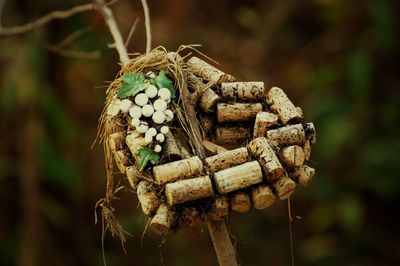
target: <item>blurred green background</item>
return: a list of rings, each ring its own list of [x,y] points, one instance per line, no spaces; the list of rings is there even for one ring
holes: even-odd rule
[[[380,0],[291,0],[245,1],[179,0],[163,1],[149,0],[152,19],[153,46],[162,45],[173,51],[181,44],[202,43],[201,50],[221,63],[222,69],[246,80],[264,80],[267,87],[281,86],[298,106],[302,107],[307,120],[316,123],[318,142],[312,152],[312,161],[317,170],[316,178],[307,189],[299,189],[292,198],[293,230],[295,265],[350,265],[355,266],[400,265],[400,228],[397,217],[400,194],[400,79],[399,66],[400,2]],[[0,265],[101,265],[101,225],[94,226],[94,203],[105,194],[105,172],[101,145],[90,148],[96,136],[97,120],[102,110],[107,82],[114,78],[119,68],[115,51],[107,48],[112,39],[100,16],[95,12],[87,12],[63,21],[55,21],[31,33],[0,38],[0,261]],[[147,220],[138,209],[135,195],[123,190],[115,204],[117,214],[126,230],[132,234],[126,242],[127,255],[123,251],[119,242],[107,235],[105,245],[108,265],[217,265],[216,260],[206,226],[200,225],[191,230],[170,236],[165,240],[149,232],[140,240]],[[281,201],[265,211],[255,211],[231,217],[230,224],[242,265],[290,265],[290,247],[286,201]],[[57,1],[46,0],[36,1],[6,1],[2,18],[3,26],[23,24],[55,9],[67,9],[82,2],[61,0]],[[119,0],[113,7],[123,35],[127,36],[135,18],[141,18],[129,48],[130,52],[143,52],[145,47],[144,21],[140,1]],[[65,49],[79,51],[99,51],[102,57],[96,59],[71,58],[52,52],[50,48],[78,29],[84,34]]]

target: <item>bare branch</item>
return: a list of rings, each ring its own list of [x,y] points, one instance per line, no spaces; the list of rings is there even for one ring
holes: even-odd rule
[[[97,9],[103,17],[110,31],[115,43],[115,47],[119,55],[120,61],[123,65],[129,61],[129,57],[122,38],[121,33],[116,22],[111,9],[107,6],[103,0],[94,0]]]
[[[87,27],[75,31],[57,44],[55,46],[62,48],[65,47],[69,45],[78,39],[82,36],[83,36],[83,34],[87,32],[89,27]]]
[[[146,0],[141,0],[144,12],[145,20],[146,38],[146,53],[150,53],[151,49],[152,38],[151,31],[150,15],[148,5]]]
[[[52,52],[56,53],[65,57],[68,57],[82,59],[97,59],[101,57],[101,52],[99,51],[85,51],[73,50],[63,49],[63,48],[59,46],[57,46],[49,45],[49,44],[44,47]]]
[[[60,11],[55,11],[51,12],[44,16],[36,20],[26,24],[18,26],[4,27],[0,27],[0,36],[5,35],[12,35],[25,33],[31,31],[48,23],[54,20],[59,19],[65,19],[79,13],[94,10],[95,6],[90,3],[89,4],[85,4],[74,7],[68,10]]]
[[[130,42],[133,35],[136,29],[137,25],[139,21],[139,18],[137,18],[132,26],[127,38],[124,44],[126,48],[128,46],[129,42]]]

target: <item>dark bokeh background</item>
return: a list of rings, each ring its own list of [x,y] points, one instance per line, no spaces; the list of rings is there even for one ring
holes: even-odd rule
[[[221,63],[221,69],[247,80],[265,80],[267,87],[275,85],[284,88],[296,104],[302,107],[307,120],[316,122],[318,141],[311,157],[318,173],[309,188],[298,190],[292,200],[293,230],[295,265],[400,265],[400,229],[398,219],[400,192],[400,111],[399,44],[400,24],[399,17],[400,5],[399,1],[371,0],[316,0],[222,1],[180,0],[162,1],[150,0],[154,43],[175,51],[180,44],[201,43],[203,51]],[[56,21],[31,33],[0,38],[0,211],[0,265],[101,265],[101,225],[94,226],[94,203],[105,194],[105,173],[101,146],[90,147],[96,136],[97,121],[102,109],[107,81],[112,80],[118,70],[116,52],[107,48],[111,38],[100,16],[93,11],[62,21]],[[149,232],[140,240],[147,219],[137,209],[135,195],[123,190],[116,204],[117,214],[125,228],[133,236],[127,239],[125,255],[118,241],[107,236],[105,244],[108,265],[217,265],[207,228],[203,225],[163,240]],[[290,265],[290,248],[286,202],[282,200],[266,211],[256,211],[231,217],[230,224],[243,265]],[[4,26],[24,23],[56,9],[66,9],[80,2],[61,0],[21,1],[6,1],[2,19]],[[141,18],[129,48],[129,52],[143,52],[145,45],[143,18],[140,1],[119,0],[113,7],[122,32],[126,37],[135,18]],[[50,51],[48,47],[59,42],[73,32],[86,27],[84,35],[66,48],[73,50],[100,51],[102,56],[98,59],[69,58]]]

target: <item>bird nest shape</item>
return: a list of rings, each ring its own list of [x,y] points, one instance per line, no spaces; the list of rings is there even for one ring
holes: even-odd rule
[[[299,184],[306,187],[316,171],[305,163],[310,160],[311,146],[317,141],[313,123],[304,122],[302,110],[291,102],[283,90],[277,87],[266,90],[262,81],[241,81],[209,64],[213,61],[199,52],[199,57],[191,55],[195,48],[183,45],[177,52],[169,52],[160,46],[147,55],[139,55],[128,63],[107,90],[107,100],[100,122],[99,132],[104,145],[108,180],[106,197],[102,201],[104,219],[113,215],[111,201],[115,192],[114,183],[114,161],[120,173],[124,173],[132,189],[137,195],[142,210],[149,218],[149,227],[162,236],[185,226],[190,226],[202,219],[223,220],[232,212],[244,213],[252,207],[260,210],[268,208],[277,199],[287,199]],[[118,231],[112,223],[108,223],[111,230]]]

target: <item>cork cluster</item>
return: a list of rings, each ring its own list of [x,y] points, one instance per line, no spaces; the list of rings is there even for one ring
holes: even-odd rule
[[[187,134],[188,130],[178,118],[183,111],[179,108],[182,101],[178,85],[176,88],[180,96],[171,103],[174,120],[168,122],[169,131],[165,133],[165,140],[161,144],[160,160],[144,169],[139,169],[139,150],[147,145],[143,136],[132,127],[129,116],[123,112],[114,111],[110,118],[116,126],[117,130],[107,136],[107,143],[120,172],[125,174],[132,189],[137,195],[142,211],[150,218],[149,227],[161,236],[185,226],[190,226],[202,219],[223,220],[232,212],[245,213],[253,207],[260,210],[270,207],[276,199],[286,199],[293,193],[297,185],[308,186],[316,171],[306,163],[310,160],[311,147],[316,141],[316,135],[313,123],[305,123],[301,109],[293,104],[282,89],[275,87],[267,90],[262,81],[245,82],[239,81],[196,56],[182,62],[183,81],[192,95],[196,95],[194,106],[197,121],[200,125],[205,155],[197,154]],[[175,75],[170,74],[176,85]],[[154,74],[160,70],[155,68]]]

